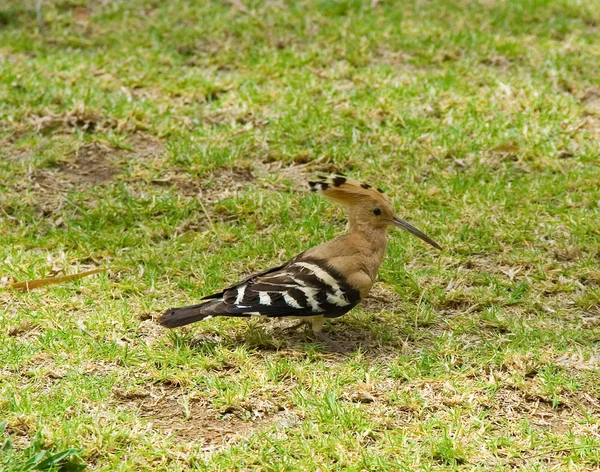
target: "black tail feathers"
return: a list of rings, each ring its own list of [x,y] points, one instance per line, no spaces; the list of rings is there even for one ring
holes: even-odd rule
[[[211,301],[189,306],[169,309],[158,319],[158,323],[167,328],[174,328],[187,325],[204,319],[208,317],[216,315],[215,309],[215,305],[220,304],[221,300],[211,300]]]

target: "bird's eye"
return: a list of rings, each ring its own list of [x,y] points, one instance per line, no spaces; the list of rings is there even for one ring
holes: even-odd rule
[[[376,208],[373,210],[373,214],[377,216],[381,215],[381,213],[382,213],[380,208]]]

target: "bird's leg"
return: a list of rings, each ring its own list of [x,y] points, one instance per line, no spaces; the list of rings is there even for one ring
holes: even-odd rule
[[[317,315],[319,316],[306,317],[296,324],[283,330],[286,332],[297,329],[304,326],[311,326],[311,337],[315,340],[326,346],[331,350],[332,349],[336,351],[342,351],[342,347],[338,343],[334,341],[326,334],[322,332],[325,319],[323,315]]]
[[[311,327],[314,334],[316,334],[321,333],[324,323],[324,317],[325,316],[322,315],[318,316],[312,317],[311,322]]]
[[[311,319],[312,334],[314,339],[339,351],[340,346],[334,341],[330,339],[328,335],[322,332],[322,329],[324,325],[324,315],[319,315],[321,316],[316,316]]]
[[[330,338],[330,336],[323,332],[319,329],[315,331],[313,327],[312,336],[314,340],[319,342],[325,346],[327,346],[329,350],[332,350],[342,352],[344,348],[340,344]],[[321,324],[322,327],[322,321]]]
[[[298,323],[284,329],[285,332],[295,330],[302,327],[309,326],[311,327],[313,334],[317,334],[321,332],[324,324],[324,318],[323,314],[318,316],[310,317],[306,317]]]

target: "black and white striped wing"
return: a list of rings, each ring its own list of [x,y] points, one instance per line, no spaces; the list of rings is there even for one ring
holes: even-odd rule
[[[294,259],[285,265],[256,275],[217,294],[210,296],[210,298],[222,297],[225,313],[234,316],[246,316],[258,314],[270,317],[280,317],[289,316],[296,317],[322,315],[328,318],[338,317],[352,309],[361,299],[358,291],[350,287],[343,276],[319,260],[302,260]]]

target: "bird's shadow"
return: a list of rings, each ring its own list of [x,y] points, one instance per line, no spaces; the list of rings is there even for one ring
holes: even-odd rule
[[[343,322],[335,321],[326,326],[321,335],[315,335],[309,330],[289,330],[283,327],[268,323],[248,323],[245,328],[226,335],[218,334],[209,334],[180,337],[178,341],[195,350],[205,353],[215,352],[219,346],[228,346],[233,347],[244,346],[250,349],[260,351],[276,351],[319,352],[346,356],[359,353],[364,356],[373,357],[385,356],[392,351],[397,351],[402,342],[389,327],[369,323]]]

